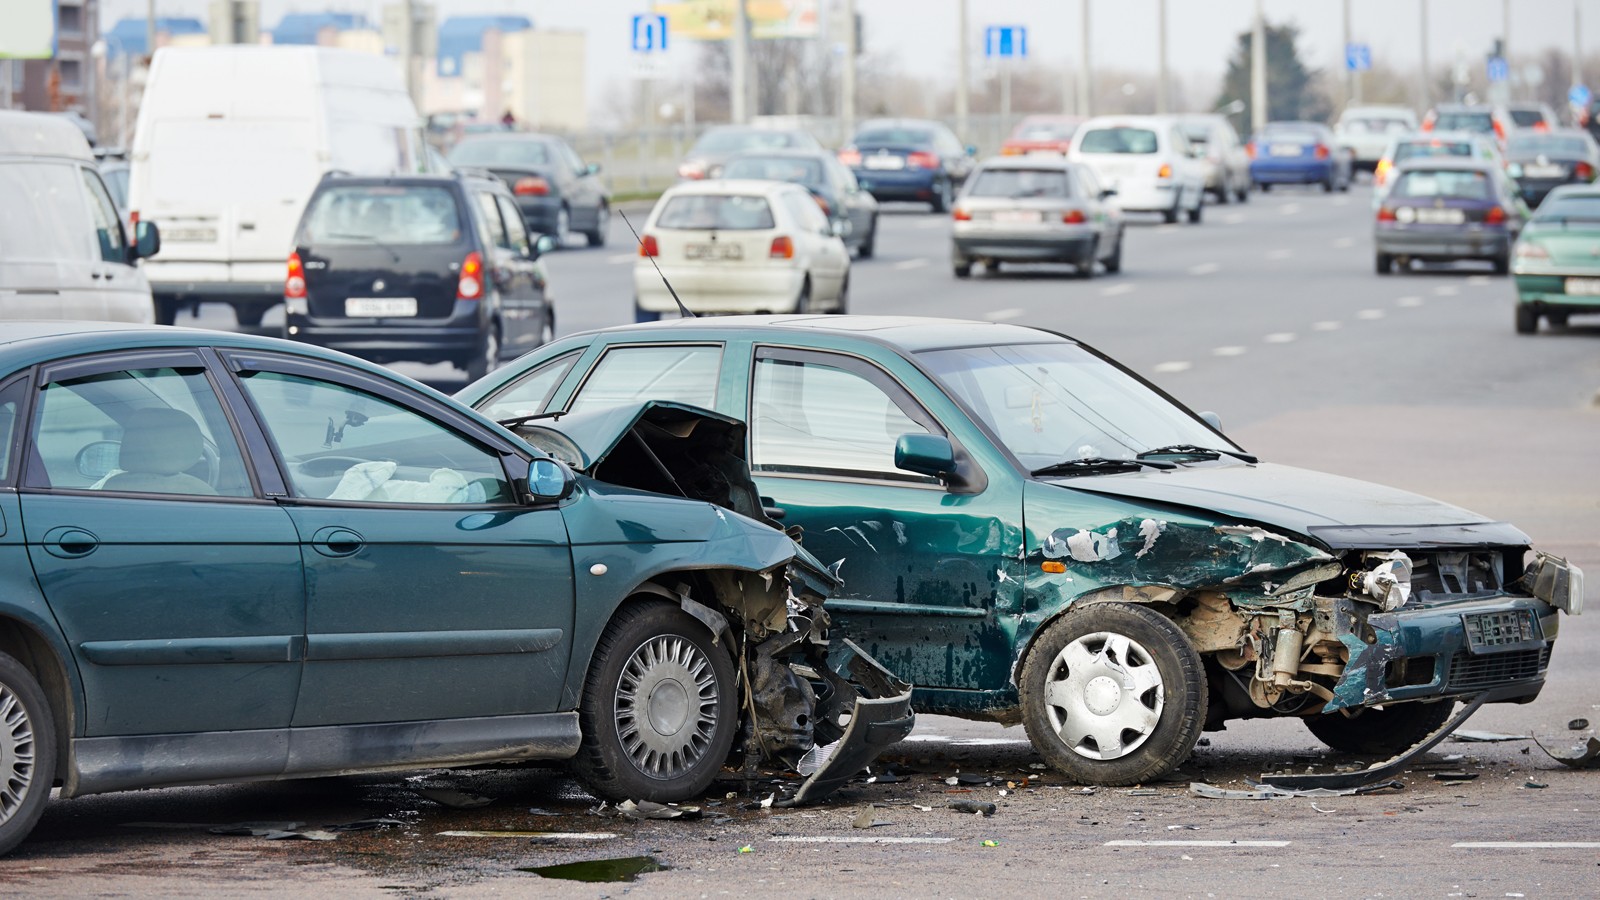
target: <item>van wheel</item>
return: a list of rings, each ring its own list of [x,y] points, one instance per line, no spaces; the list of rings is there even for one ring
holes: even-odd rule
[[[1208,684],[1200,657],[1184,633],[1170,620],[1144,606],[1106,602],[1072,608],[1046,629],[1029,652],[1021,673],[1020,694],[1024,724],[1033,745],[1047,763],[1082,784],[1123,785],[1149,782],[1171,772],[1191,754],[1206,717]]]
[[[52,712],[42,690],[30,672],[11,656],[0,652],[0,855],[8,853],[26,837],[41,816],[54,782],[56,761],[56,733]]]
[[[500,340],[497,323],[491,323],[480,338],[477,350],[468,359],[464,367],[469,381],[475,381],[484,377],[498,365],[500,352]]]
[[[1331,749],[1347,753],[1393,756],[1413,746],[1446,722],[1454,711],[1454,701],[1442,701],[1431,703],[1402,703],[1383,709],[1361,709],[1351,716],[1335,713],[1313,716],[1303,720],[1308,730]]]

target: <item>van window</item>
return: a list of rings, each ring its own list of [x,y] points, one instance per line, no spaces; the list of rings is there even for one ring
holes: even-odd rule
[[[49,260],[86,262],[92,259],[90,238],[94,228],[83,198],[81,185],[72,165],[44,162],[0,162],[0,259],[11,261]]]
[[[455,199],[447,188],[432,186],[355,185],[334,185],[326,187],[314,198],[306,218],[303,243],[321,245],[356,244],[375,242],[393,245],[423,245],[456,244],[461,238],[461,222]]]
[[[100,257],[103,261],[124,263],[128,261],[125,241],[117,211],[99,177],[90,169],[79,169],[88,197],[91,216],[94,223]]]

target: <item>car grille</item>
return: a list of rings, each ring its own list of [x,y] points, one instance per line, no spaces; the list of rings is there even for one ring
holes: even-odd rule
[[[1448,679],[1448,686],[1454,690],[1488,689],[1508,683],[1534,679],[1542,676],[1547,667],[1552,647],[1548,645],[1542,648],[1485,655],[1473,655],[1465,651],[1458,651],[1452,659]]]

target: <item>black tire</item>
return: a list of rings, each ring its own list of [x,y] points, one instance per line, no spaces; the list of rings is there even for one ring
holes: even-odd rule
[[[243,327],[255,327],[259,326],[268,307],[257,304],[234,306],[234,312],[237,324]]]
[[[841,285],[838,299],[836,307],[827,311],[831,314],[848,314],[849,276],[847,273]]]
[[[674,606],[657,602],[623,607],[608,626],[597,644],[579,706],[582,742],[571,768],[594,795],[616,801],[625,799],[676,802],[699,796],[709,788],[728,756],[737,730],[738,707],[733,664],[723,644],[716,644],[706,626]],[[629,701],[648,689],[639,703]]]
[[[794,314],[810,314],[817,311],[813,308],[812,286],[808,275],[803,281],[794,308]]]
[[[588,245],[593,248],[601,248],[605,246],[609,222],[609,206],[603,202],[599,206],[596,213],[596,224],[593,230],[584,232]]]
[[[547,309],[545,320],[541,328],[537,346],[542,346],[551,342],[555,336],[555,314],[553,309]]]
[[[1153,781],[1177,768],[1192,752],[1207,716],[1207,683],[1201,658],[1182,631],[1171,621],[1146,607],[1121,603],[1097,603],[1070,609],[1049,626],[1036,641],[1021,670],[1020,696],[1024,724],[1033,745],[1047,763],[1081,784],[1126,785]],[[1099,744],[1114,741],[1116,755],[1107,760]],[[1074,735],[1064,739],[1060,731],[1071,727]],[[1079,705],[1074,718],[1068,703]],[[1095,710],[1094,703],[1106,707],[1105,713]]]
[[[1219,205],[1227,205],[1230,201],[1232,190],[1227,178],[1224,175],[1220,180],[1220,185],[1218,190],[1213,193]]]
[[[1200,224],[1202,221],[1204,205],[1204,192],[1202,192],[1199,201],[1193,209],[1187,212],[1187,220],[1189,224]]]
[[[1095,274],[1095,267],[1097,260],[1097,248],[1091,248],[1087,255],[1075,263],[1075,277],[1084,280],[1091,280]]]
[[[1244,187],[1241,188],[1237,191],[1236,198],[1240,204],[1247,203],[1249,202],[1250,184],[1247,182]]]
[[[875,213],[870,219],[868,235],[861,243],[858,248],[858,258],[863,259],[871,259],[875,252],[875,246],[878,218]]]
[[[1391,274],[1393,270],[1394,258],[1392,254],[1378,252],[1375,257],[1375,270],[1378,275],[1387,275]]]
[[[1175,224],[1178,220],[1180,214],[1181,196],[1174,202],[1172,209],[1162,211],[1163,222],[1167,224]]]
[[[465,361],[463,366],[469,382],[482,378],[498,366],[501,344],[498,323],[490,323],[489,327],[480,335],[476,349]]]
[[[1272,183],[1263,183],[1259,186],[1262,193],[1270,193],[1272,188]]]
[[[1568,326],[1569,322],[1569,313],[1565,312],[1546,312],[1544,315],[1545,322],[1552,327],[1559,328],[1564,328]]]
[[[4,788],[0,801],[0,856],[8,853],[24,840],[38,821],[48,800],[55,777],[57,741],[53,712],[36,679],[13,657],[0,652],[0,766],[0,788]]]
[[[1336,188],[1336,178],[1331,175],[1323,184],[1323,189],[1325,193],[1333,193]]]
[[[1538,311],[1532,304],[1518,303],[1515,312],[1515,329],[1517,334],[1537,334],[1540,315]]]
[[[953,189],[951,181],[947,178],[940,183],[938,190],[930,204],[933,213],[942,213],[948,211],[953,201]]]
[[[1455,709],[1453,700],[1430,703],[1401,703],[1382,709],[1363,709],[1349,717],[1336,713],[1313,716],[1303,720],[1308,730],[1328,747],[1341,752],[1368,755],[1393,756],[1413,746],[1448,720]]]
[[[1122,272],[1122,258],[1124,234],[1123,230],[1119,229],[1112,254],[1102,262],[1108,275]]]
[[[952,263],[952,271],[955,277],[959,279],[966,279],[970,278],[972,270],[972,264],[969,262]]]
[[[174,325],[179,304],[175,300],[159,297],[154,299],[154,320],[156,325]]]
[[[1510,271],[1510,255],[1508,251],[1506,254],[1496,257],[1492,261],[1494,275],[1507,275]]]

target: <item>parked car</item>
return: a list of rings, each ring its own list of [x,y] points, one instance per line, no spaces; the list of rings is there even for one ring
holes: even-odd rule
[[[1565,326],[1570,316],[1600,313],[1600,258],[1593,249],[1600,246],[1600,188],[1593,185],[1565,185],[1553,189],[1523,229],[1515,245],[1512,268],[1517,290],[1516,331],[1521,334],[1536,333],[1541,317],[1553,326]]]
[[[294,237],[283,288],[286,311],[283,337],[347,352],[374,362],[451,362],[475,379],[506,360],[552,339],[555,316],[540,255],[554,244],[548,236],[532,240],[509,190],[493,176],[468,172],[449,176],[359,177],[325,175],[312,195]]]
[[[141,788],[269,780],[544,759],[568,761],[591,793],[613,800],[679,801],[704,793],[731,754],[756,753],[789,770],[812,748],[841,741],[792,801],[816,800],[911,730],[909,690],[865,656],[845,667],[829,661],[823,602],[838,580],[764,516],[738,450],[742,425],[704,411],[638,404],[585,426],[589,451],[626,462],[586,475],[487,419],[414,381],[343,355],[263,337],[147,326],[33,322],[9,326],[0,354],[0,402],[8,449],[0,466],[0,506],[8,523],[0,612],[0,854],[18,845],[38,819],[57,782],[61,798]],[[683,477],[669,487],[636,459],[642,451],[675,462]],[[770,693],[749,694],[752,677]]]
[[[724,164],[723,177],[729,179],[785,181],[798,184],[810,191],[846,247],[854,250],[860,258],[867,259],[874,256],[878,223],[878,203],[871,193],[860,184],[851,171],[843,166],[832,153],[825,150],[791,150],[766,152],[735,157]]]
[[[1600,145],[1585,131],[1577,129],[1515,131],[1506,141],[1506,174],[1515,181],[1520,197],[1531,206],[1538,206],[1553,189],[1564,184],[1587,184],[1594,181],[1600,169]]]
[[[1191,224],[1202,221],[1205,190],[1205,170],[1176,119],[1156,116],[1111,116],[1091,119],[1078,129],[1068,158],[1088,165],[1104,187],[1116,191],[1118,206],[1125,211],[1160,212],[1167,223],[1175,223],[1183,213]]]
[[[447,158],[451,166],[487,169],[503,180],[512,192],[529,231],[553,237],[556,248],[562,246],[569,232],[583,233],[590,247],[604,247],[609,226],[610,196],[599,176],[600,164],[586,164],[565,140],[553,135],[511,132],[466,138],[452,148]]]
[[[1325,192],[1348,191],[1352,179],[1351,156],[1348,150],[1340,147],[1331,130],[1318,122],[1269,122],[1251,137],[1249,144],[1251,178],[1264,191],[1270,191],[1275,184],[1320,184]]]
[[[1020,122],[1001,146],[1000,151],[1001,155],[1025,155],[1037,153],[1054,153],[1064,155],[1070,150],[1071,141],[1078,127],[1085,121],[1084,117],[1060,115],[1029,115]]]
[[[815,150],[822,149],[821,145],[811,133],[802,129],[759,126],[726,125],[710,127],[692,145],[685,160],[677,167],[679,180],[696,180],[722,177],[722,165],[730,158],[749,153],[791,149]]]
[[[1413,133],[1393,138],[1374,171],[1373,205],[1375,209],[1390,186],[1390,176],[1395,166],[1411,159],[1431,157],[1448,157],[1483,160],[1503,169],[1503,159],[1498,145],[1491,136],[1470,132],[1435,131],[1431,133]]]
[[[1103,264],[1109,274],[1121,271],[1125,224],[1111,190],[1101,186],[1090,167],[1058,157],[1029,156],[1023,157],[998,157],[985,161],[968,180],[953,210],[951,261],[955,277],[968,278],[974,261],[981,261],[991,274],[1006,262],[1056,262],[1072,264],[1080,278],[1092,278],[1096,264]]]
[[[1339,145],[1352,151],[1354,167],[1369,171],[1375,169],[1390,141],[1400,136],[1417,130],[1419,124],[1415,112],[1408,107],[1387,105],[1349,106],[1341,115],[1335,127],[1336,138]]]
[[[1188,114],[1179,117],[1185,135],[1193,147],[1200,151],[1199,157],[1205,168],[1205,186],[1219,204],[1227,204],[1231,198],[1248,203],[1251,181],[1249,156],[1232,125],[1225,116],[1214,114]]]
[[[940,121],[915,119],[872,119],[862,123],[845,147],[839,150],[838,157],[843,164],[851,168],[858,179],[867,182],[874,197],[881,201],[928,202],[934,212],[947,212],[957,190],[975,165],[975,148],[964,147],[954,133]]]
[[[1543,553],[1530,556],[1530,538],[1511,525],[1405,491],[1259,460],[1151,384],[1079,341],[1044,330],[983,322],[906,318],[777,316],[686,320],[663,326],[625,326],[565,338],[466,388],[457,399],[488,410],[512,397],[535,413],[578,410],[644,396],[710,403],[721,414],[748,422],[748,459],[759,491],[821,559],[841,559],[842,586],[828,604],[837,628],[914,686],[917,710],[988,721],[1021,721],[1042,759],[1077,782],[1114,785],[1155,782],[1186,760],[1200,733],[1246,717],[1295,717],[1336,750],[1385,755],[1410,746],[1448,720],[1456,701],[1529,702],[1540,692],[1563,613],[1582,609],[1581,572]]]
[[[155,223],[145,222],[128,229],[102,179],[84,135],[68,118],[0,109],[0,320],[48,318],[132,322],[152,322],[155,310],[151,290],[138,261],[158,253],[162,239]]]
[[[1507,104],[1500,112],[1501,118],[1511,124],[1512,130],[1523,129],[1538,131],[1549,131],[1560,127],[1560,119],[1552,108],[1547,104],[1541,103],[1525,102]]]
[[[1408,268],[1411,261],[1445,262],[1476,260],[1491,262],[1497,275],[1509,273],[1511,248],[1523,223],[1526,208],[1514,196],[1508,179],[1483,161],[1441,158],[1420,158],[1396,168],[1393,186],[1378,211],[1374,229],[1376,270],[1379,275],[1389,275],[1396,263]]]
[[[679,184],[662,194],[641,231],[641,241],[633,273],[636,320],[649,321],[679,311],[678,300],[695,313],[766,312],[844,312],[848,305],[850,254],[808,191],[797,184],[767,181],[713,180]]]
[[[1440,104],[1428,112],[1420,128],[1425,132],[1444,131],[1460,131],[1486,135],[1502,146],[1509,130],[1513,127],[1506,118],[1503,111],[1487,105],[1459,104]]]

